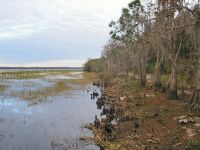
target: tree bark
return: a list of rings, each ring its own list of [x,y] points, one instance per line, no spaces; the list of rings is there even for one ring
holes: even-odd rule
[[[177,61],[182,45],[183,40],[181,36],[180,37],[180,42],[177,52],[175,56],[171,55],[171,69],[170,82],[168,94],[168,99],[175,100],[179,99],[178,98],[177,91]],[[172,38],[172,48],[173,46],[173,41],[174,43],[173,39],[173,35]]]
[[[197,86],[194,90],[192,95],[188,103],[187,104],[188,107],[193,110],[200,110],[200,88],[198,87]]]
[[[139,76],[141,76],[140,81],[141,86],[144,87],[146,86],[146,71],[143,71],[141,75]]]
[[[188,103],[187,102],[187,106],[191,109],[195,110],[199,110],[200,112],[200,67],[199,69],[200,61],[200,57],[198,57],[199,61],[199,63],[197,67],[196,82],[196,86],[194,90],[193,89],[193,93]],[[200,11],[199,11],[195,14],[197,14],[196,19],[197,19],[196,23],[194,27],[194,32],[195,30],[194,35],[195,39],[194,42],[195,48],[199,56],[200,54],[200,20],[199,22],[200,15]]]
[[[125,79],[126,84],[128,81],[128,69],[126,67]]]
[[[176,62],[172,62],[172,67],[171,65],[172,69],[171,72],[171,76],[169,88],[168,95],[168,99],[173,100],[174,100],[178,99],[177,90],[177,69]]]
[[[196,85],[197,83],[195,90],[194,88],[193,93],[188,103],[187,102],[187,106],[191,109],[196,110],[200,110],[200,71],[198,67],[196,77],[197,81],[196,79]]]
[[[160,80],[161,76],[161,72],[160,68],[161,62],[160,57],[160,53],[161,52],[157,51],[157,58],[155,68],[155,73],[154,86],[155,90],[158,90],[162,88],[161,79]]]
[[[146,64],[144,63],[146,63],[144,58],[142,57],[141,59],[141,55],[145,55],[141,53],[139,55],[139,64],[140,78],[140,83],[142,87],[145,87],[146,85]]]

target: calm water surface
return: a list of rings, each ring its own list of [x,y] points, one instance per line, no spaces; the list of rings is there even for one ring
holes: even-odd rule
[[[91,100],[88,91],[87,93],[88,88],[91,91],[97,88],[90,85],[73,85],[76,86],[80,86],[79,88],[64,92],[55,96],[49,96],[46,100],[41,102],[34,105],[30,105],[30,103],[24,100],[19,97],[10,96],[8,92],[14,91],[18,91],[35,90],[34,86],[36,83],[43,86],[52,86],[53,82],[46,83],[46,79],[22,80],[15,80],[15,81],[7,79],[4,83],[8,82],[10,85],[5,91],[0,93],[0,150],[58,150],[67,149],[74,150],[72,149],[89,150],[100,150],[97,146],[80,141],[79,138],[85,136],[92,137],[92,133],[88,130],[83,128],[83,125],[94,121],[94,116],[101,113],[96,109],[96,105],[95,101]],[[49,77],[48,80],[55,80],[56,76],[52,77]],[[60,75],[56,78],[61,79],[65,78],[65,76],[60,76]],[[30,86],[26,85],[31,82]],[[66,77],[67,80],[70,77]]]

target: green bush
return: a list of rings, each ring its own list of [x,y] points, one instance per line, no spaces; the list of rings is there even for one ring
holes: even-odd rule
[[[153,61],[152,63],[148,63],[147,66],[147,73],[154,73],[155,67],[155,63]]]

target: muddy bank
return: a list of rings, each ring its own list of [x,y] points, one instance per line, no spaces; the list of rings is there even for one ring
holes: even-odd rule
[[[186,102],[181,100],[177,101],[170,101],[166,99],[166,93],[160,91],[156,92],[150,88],[143,88],[139,86],[137,81],[131,81],[125,84],[124,79],[113,79],[104,89],[101,97],[97,99],[96,103],[98,108],[101,110],[100,117],[95,119],[93,123],[90,127],[95,134],[94,141],[106,149],[113,150],[125,149],[129,150],[140,150],[144,149],[153,150],[155,149],[160,150],[187,150],[196,150],[200,149],[200,113],[191,111],[186,106]]]

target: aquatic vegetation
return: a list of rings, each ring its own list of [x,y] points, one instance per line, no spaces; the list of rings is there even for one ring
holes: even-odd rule
[[[72,70],[30,70],[28,71],[8,71],[0,72],[0,78],[3,79],[23,79],[21,80],[26,79],[35,79],[44,77],[52,75],[58,76],[56,75],[76,76],[76,74],[71,74],[74,72],[78,72],[74,70],[70,71]]]
[[[93,73],[86,73],[78,71],[60,70],[41,70],[37,71],[17,71],[1,72],[0,75],[3,84],[0,87],[0,91],[2,91],[5,95],[22,99],[27,101],[31,104],[36,104],[39,102],[45,101],[46,100],[50,97],[57,96],[61,94],[65,93],[65,95],[69,95],[69,90],[74,89],[81,89],[83,85],[85,85],[91,83],[96,79],[96,75]],[[9,85],[9,88],[5,88],[8,87]]]
[[[82,84],[82,85],[90,83],[96,80],[97,80],[97,75],[95,73],[91,73],[86,72],[82,73],[82,78],[75,79],[71,79],[67,81],[70,83],[73,83]]]
[[[33,74],[38,78],[32,78],[30,73],[24,78],[20,77],[13,72],[8,75],[12,74],[12,78],[8,78],[9,76],[1,79],[0,83],[1,87],[0,98],[0,108],[1,112],[0,121],[0,141],[1,139],[0,149],[13,149],[13,147],[19,149],[75,149],[79,148],[88,149],[98,149],[98,147],[92,143],[87,143],[87,141],[81,141],[80,137],[84,136],[88,137],[92,136],[92,132],[80,128],[84,123],[92,121],[92,116],[99,110],[96,110],[96,104],[90,100],[90,93],[86,92],[88,89],[92,88],[91,85],[96,78],[94,74],[90,74],[78,71],[47,71],[41,71]],[[10,130],[11,125],[12,129]]]
[[[0,93],[4,92],[6,90],[7,86],[5,85],[0,85]]]
[[[43,71],[10,71],[6,72],[1,72],[0,74],[0,78],[3,79],[32,79],[39,78],[45,75],[41,73],[45,72]]]
[[[29,100],[34,101],[38,101],[45,100],[47,97],[52,96],[56,96],[62,93],[62,92],[70,90],[70,86],[68,86],[66,82],[62,81],[57,81],[59,82],[56,82],[54,86],[47,87],[39,90],[37,91],[32,92],[29,96],[28,94],[28,97],[24,96],[22,97],[26,99],[29,97]],[[33,97],[30,96],[33,95]]]

